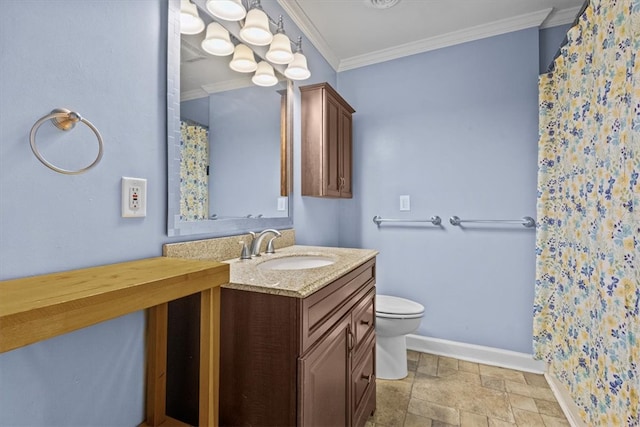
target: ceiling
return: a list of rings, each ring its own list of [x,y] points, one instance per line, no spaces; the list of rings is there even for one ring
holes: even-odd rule
[[[544,28],[573,22],[585,0],[399,0],[396,5],[385,9],[377,9],[371,6],[371,0],[276,0],[336,71],[342,71],[477,39],[533,27]],[[372,0],[380,3],[386,0]]]
[[[452,45],[532,27],[544,28],[573,22],[585,0],[399,0],[395,6],[385,9],[377,9],[371,6],[371,1],[382,2],[389,0],[262,0],[263,7],[270,14],[271,2],[277,2],[291,18],[309,40],[336,71],[343,71]],[[212,93],[251,85],[250,76],[231,71],[228,66],[229,58],[212,56],[204,52],[200,46],[204,33],[193,36],[182,35],[181,62],[181,100],[200,98]],[[205,10],[205,0],[193,0],[201,10],[200,15],[208,24],[212,19]],[[291,38],[301,34],[297,30],[287,32]],[[215,83],[210,76],[216,76]]]

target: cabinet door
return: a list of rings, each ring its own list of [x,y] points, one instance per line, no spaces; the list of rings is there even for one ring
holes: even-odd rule
[[[340,168],[340,196],[344,198],[352,198],[352,185],[351,181],[352,171],[352,115],[347,111],[341,108],[340,113],[340,135],[339,146]]]
[[[299,391],[299,425],[308,427],[323,426],[346,426],[350,425],[351,402],[350,397],[350,346],[353,340],[350,329],[351,316],[347,315],[304,356],[299,359]]]
[[[326,94],[325,117],[325,132],[323,168],[325,196],[339,197],[342,183],[341,175],[342,171],[341,160],[342,155],[341,150],[342,129],[341,128],[342,117],[340,104],[328,94]]]

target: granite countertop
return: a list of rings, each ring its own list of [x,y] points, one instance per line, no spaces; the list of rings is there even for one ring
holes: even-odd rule
[[[360,249],[325,247],[295,245],[276,250],[276,254],[265,254],[250,260],[230,259],[222,262],[230,264],[230,283],[222,286],[227,288],[303,298],[311,294],[360,265],[376,256],[378,251],[366,249]],[[332,258],[335,262],[329,265],[320,267],[296,270],[269,270],[258,268],[259,264],[272,259],[285,257],[294,255],[319,256]]]

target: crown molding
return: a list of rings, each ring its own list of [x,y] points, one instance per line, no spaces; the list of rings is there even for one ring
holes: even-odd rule
[[[552,11],[552,7],[543,10],[496,21],[489,23],[416,41],[366,54],[345,59],[341,61],[337,70],[339,72],[387,61],[411,55],[425,52],[459,44],[534,27],[539,27]]]
[[[243,88],[253,86],[250,78],[239,78],[236,79],[219,82],[208,84],[203,85],[202,88],[207,94],[210,94]]]
[[[496,21],[489,23],[412,42],[398,46],[340,60],[332,50],[324,38],[299,5],[297,0],[276,0],[280,5],[335,71],[339,72],[374,64],[450,46],[534,27],[538,27],[542,29],[572,23],[582,7],[575,7],[559,10],[549,8],[534,12]]]
[[[252,86],[250,79],[244,78],[224,81],[202,85],[200,88],[184,92],[181,96],[181,101],[187,101],[205,97],[215,93],[244,88]]]
[[[542,29],[553,27],[566,24],[572,24],[582,8],[582,6],[575,7],[559,10],[553,10],[551,14],[545,20],[540,27]]]
[[[296,0],[277,0],[278,3],[285,11],[293,21],[304,34],[311,43],[320,53],[335,71],[338,71],[340,60],[331,49],[322,35],[301,8]]]
[[[201,89],[195,89],[193,90],[184,92],[180,94],[180,102],[183,102],[197,99],[202,98],[208,96],[207,92]]]

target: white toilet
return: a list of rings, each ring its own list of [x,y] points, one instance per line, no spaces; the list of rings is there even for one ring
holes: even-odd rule
[[[416,302],[403,298],[385,295],[376,295],[376,369],[378,378],[391,380],[405,378],[408,374],[407,368],[406,335],[415,331],[419,325],[424,313],[424,306]]]

